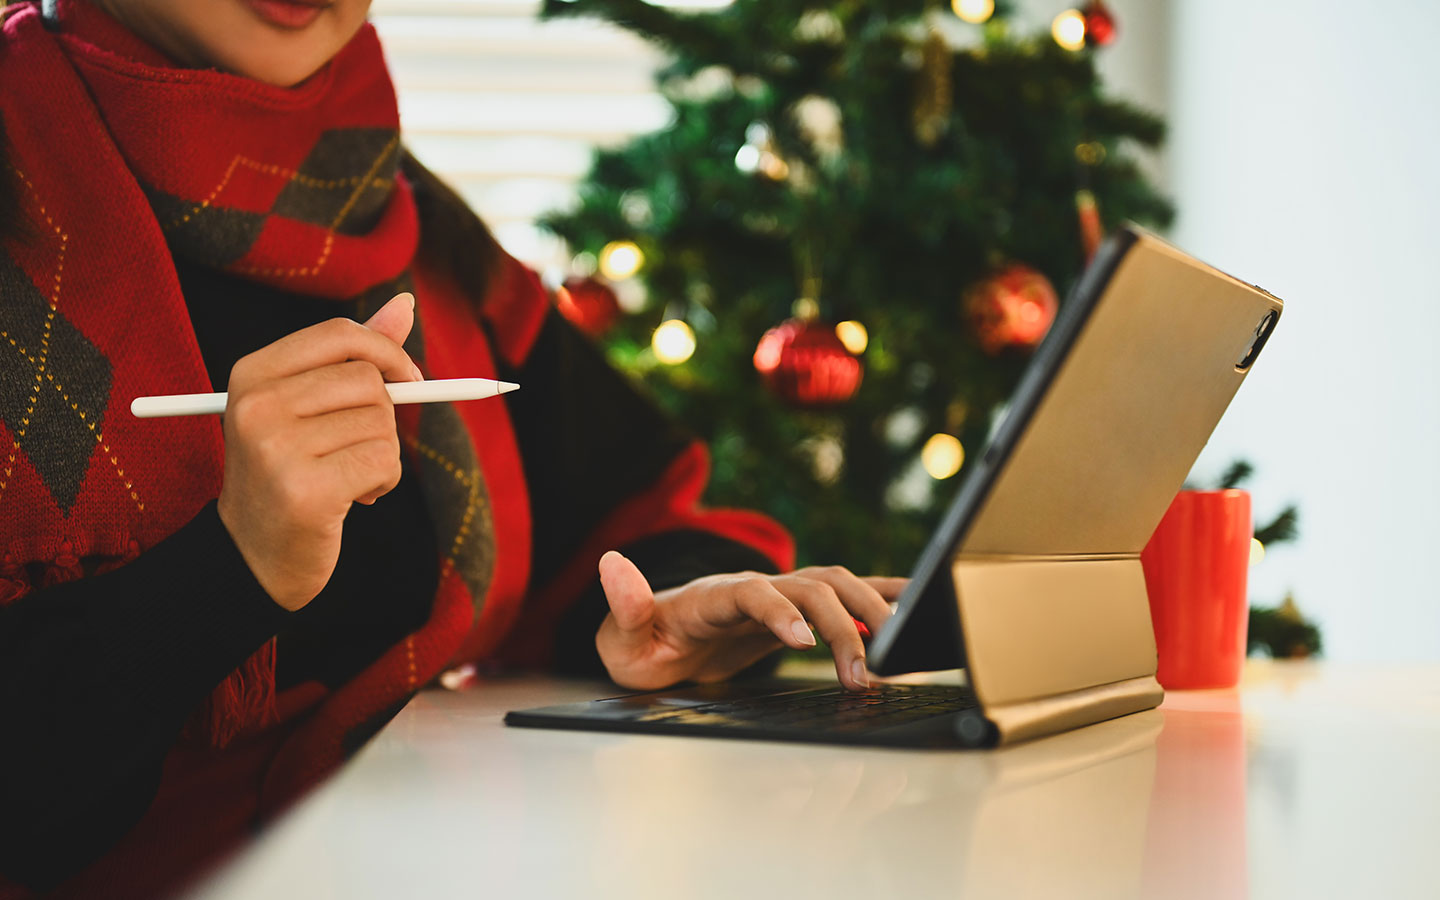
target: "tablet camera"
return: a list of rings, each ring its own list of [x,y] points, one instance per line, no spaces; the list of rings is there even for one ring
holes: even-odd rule
[[[1237,362],[1235,367],[1237,371],[1244,372],[1251,366],[1273,331],[1275,325],[1278,320],[1279,312],[1273,309],[1266,312],[1254,330],[1252,338],[1245,351]]]

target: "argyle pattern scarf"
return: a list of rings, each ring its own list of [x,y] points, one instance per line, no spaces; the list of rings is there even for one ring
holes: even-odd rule
[[[84,0],[60,0],[45,11],[25,2],[0,11],[6,38],[0,45],[0,109],[12,143],[11,162],[32,234],[0,248],[0,604],[43,586],[123,564],[178,529],[219,493],[224,446],[217,418],[135,421],[127,408],[136,395],[210,391],[171,259],[180,258],[287,291],[359,303],[364,316],[410,284],[419,231],[414,197],[401,173],[397,103],[376,35],[368,25],[319,73],[292,90],[211,71],[178,69]],[[449,597],[447,636],[428,651],[412,642],[391,652],[409,655],[384,668],[412,691],[458,642],[483,607],[495,567],[494,524],[476,448],[478,422],[449,404],[433,404],[399,417],[403,443],[413,456],[443,551],[440,603]],[[195,731],[216,746],[275,719],[273,642],[222,683]],[[426,365],[426,351],[447,335],[424,336],[432,307],[422,292],[408,349],[428,376],[459,375]]]

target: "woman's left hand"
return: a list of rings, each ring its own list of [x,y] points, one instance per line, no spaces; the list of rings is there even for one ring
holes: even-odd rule
[[[843,685],[858,690],[869,687],[864,646],[854,620],[862,621],[873,635],[890,614],[889,602],[897,598],[908,579],[891,577],[858,577],[842,567],[812,567],[777,576],[748,572],[707,576],[655,594],[633,561],[612,550],[599,561],[600,578],[611,609],[595,637],[600,657],[615,683],[638,690],[659,689],[684,680],[711,682],[731,676],[783,646],[804,650],[817,644],[807,620],[814,625],[833,652],[837,674]]]

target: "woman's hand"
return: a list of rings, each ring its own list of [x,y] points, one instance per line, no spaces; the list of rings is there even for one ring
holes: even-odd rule
[[[293,611],[305,606],[328,583],[338,558],[343,521],[353,502],[370,503],[392,489],[401,477],[400,453],[393,408],[384,383],[421,380],[421,373],[401,347],[414,322],[414,296],[401,293],[384,306],[365,325],[346,319],[333,319],[293,333],[239,360],[232,369],[223,424],[226,453],[218,514],[258,582],[278,604]]]
[[[729,677],[782,646],[806,650],[817,643],[807,620],[813,624],[834,653],[836,672],[843,685],[856,690],[869,687],[864,646],[853,619],[860,619],[873,634],[890,615],[889,602],[897,598],[908,579],[879,577],[861,578],[840,567],[807,568],[783,575],[766,575],[750,572],[709,576],[654,594],[635,564],[613,550],[599,560],[600,576],[611,610],[595,637],[601,659],[615,683],[634,689],[659,689],[683,680],[714,681]]]

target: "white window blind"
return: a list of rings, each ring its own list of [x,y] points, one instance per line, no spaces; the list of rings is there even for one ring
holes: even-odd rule
[[[653,89],[652,71],[663,61],[659,52],[631,33],[592,19],[537,20],[538,0],[375,0],[370,16],[381,37],[398,92],[402,128],[409,146],[422,161],[457,188],[511,253],[539,269],[563,262],[563,247],[533,224],[538,215],[573,203],[577,181],[587,172],[593,147],[618,145],[632,136],[666,126],[671,108]],[[728,0],[674,0],[666,5],[708,9],[724,5]]]

